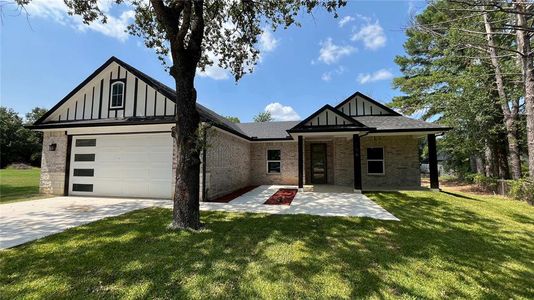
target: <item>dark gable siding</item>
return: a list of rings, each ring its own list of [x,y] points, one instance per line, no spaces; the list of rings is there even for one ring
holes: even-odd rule
[[[126,118],[135,117],[169,117],[175,115],[176,106],[173,101],[137,76],[114,61],[83,86],[82,86],[63,103],[57,109],[52,115],[48,116],[44,123],[53,122],[61,122],[82,120]],[[111,92],[111,84],[117,81],[121,81],[125,83],[124,98],[124,107],[116,109],[110,108]]]

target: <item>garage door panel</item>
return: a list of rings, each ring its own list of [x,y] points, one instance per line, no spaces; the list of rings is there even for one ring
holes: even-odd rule
[[[86,136],[82,139],[96,138],[95,146],[76,147],[76,139],[83,137],[73,137],[70,177],[69,189],[71,194],[76,195],[110,196],[125,197],[171,198],[172,194],[172,138],[169,133],[164,134],[143,134]],[[90,177],[73,176],[73,171],[75,169],[94,169],[94,176]],[[95,161],[74,161],[75,153],[95,155]],[[87,185],[92,185],[92,192],[73,191],[73,184],[78,184],[77,189],[91,190]]]

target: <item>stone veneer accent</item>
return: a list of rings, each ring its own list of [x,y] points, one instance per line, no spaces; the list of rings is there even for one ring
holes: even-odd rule
[[[290,141],[286,142],[255,142],[251,143],[250,160],[250,184],[256,185],[275,184],[285,184],[294,185],[298,184],[298,162],[297,155],[298,153],[296,141]],[[267,160],[266,158],[268,149],[281,149],[281,173],[277,174],[271,174],[267,173]]]
[[[64,188],[66,168],[67,144],[67,135],[62,131],[45,131],[43,134],[42,161],[41,162],[40,187],[40,193],[56,195],[64,195]],[[48,146],[55,143],[57,145],[55,151],[50,151]]]

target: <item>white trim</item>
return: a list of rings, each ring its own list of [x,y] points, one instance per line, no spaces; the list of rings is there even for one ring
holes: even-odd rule
[[[382,147],[366,147],[366,159],[367,171],[367,175],[372,176],[384,176],[385,174],[385,153],[383,145]],[[370,149],[374,149],[372,148],[377,148],[382,149],[382,159],[369,159],[367,155],[367,150]],[[383,172],[381,173],[370,173],[369,170],[369,162],[373,162],[374,161],[382,162],[382,168]]]
[[[125,92],[126,86],[124,82],[122,81],[115,81],[117,82],[113,82],[110,87],[110,91],[109,108],[113,109],[117,109],[124,108]],[[113,91],[113,87],[118,84],[121,84],[122,86],[121,101],[121,105],[117,105],[115,107],[112,103],[113,95],[114,97]]]
[[[278,148],[278,149],[267,148],[266,151],[265,155],[266,159],[266,174],[271,175],[277,175],[281,174],[282,165],[281,160],[282,162],[282,153],[281,149]],[[269,163],[271,162],[278,162],[280,165],[280,172],[269,172]],[[280,159],[278,160],[269,160],[269,156],[268,155],[269,151],[279,151],[280,153]]]

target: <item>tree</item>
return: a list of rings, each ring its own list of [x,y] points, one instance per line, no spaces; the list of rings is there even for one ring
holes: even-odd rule
[[[40,166],[41,164],[43,136],[42,132],[32,131],[28,131],[28,139],[29,149],[28,149],[31,153],[29,159],[30,163],[35,166]],[[35,123],[39,119],[48,111],[46,108],[34,107],[30,112],[25,114],[25,125],[31,125]]]
[[[230,122],[235,123],[240,123],[240,119],[237,117],[230,116],[226,116],[226,120],[227,118]]]
[[[462,154],[464,162],[470,156],[478,157],[476,161],[484,161],[487,175],[507,178],[510,168],[515,179],[521,175],[519,149],[521,120],[519,119],[520,111],[520,100],[524,94],[518,81],[520,72],[513,53],[498,52],[503,49],[513,49],[515,42],[512,34],[496,34],[495,29],[506,27],[510,17],[499,10],[489,11],[476,6],[466,10],[463,3],[452,1],[434,1],[421,14],[416,17],[411,27],[406,32],[409,38],[405,45],[407,56],[397,57],[396,61],[405,75],[393,81],[408,95],[395,98],[394,104],[405,112],[424,111],[424,118],[439,116],[443,122],[449,122],[455,129],[446,136],[445,140],[455,140],[455,143],[445,143],[453,153]]]
[[[25,123],[29,125],[34,123],[39,119],[49,110],[45,109],[47,108],[35,107],[30,112],[26,113],[25,118]]]
[[[268,112],[261,112],[253,118],[254,122],[268,122],[273,121],[273,119],[271,113],[267,111]]]
[[[1,157],[0,162],[0,167],[5,167],[13,163],[27,163],[38,167],[40,164],[42,141],[42,134],[37,132],[33,132],[25,128],[22,118],[12,109],[4,107],[0,107],[0,153]],[[35,108],[32,112],[36,112]]]
[[[177,149],[176,154],[177,167],[175,184],[172,228],[188,228],[197,229],[201,227],[199,209],[199,169],[200,163],[197,130],[200,120],[196,107],[197,94],[194,83],[197,68],[203,69],[214,62],[210,57],[217,57],[219,66],[230,70],[237,81],[246,73],[251,72],[259,57],[259,51],[257,46],[258,36],[265,30],[275,30],[279,27],[287,28],[293,25],[301,25],[296,19],[301,12],[311,13],[314,9],[322,7],[336,16],[336,9],[345,5],[345,0],[318,1],[300,0],[236,1],[196,0],[131,0],[130,4],[135,8],[135,22],[128,27],[129,33],[143,38],[147,47],[154,49],[164,64],[169,53],[172,60],[168,69],[175,82],[177,115],[173,135]],[[64,0],[70,13],[80,15],[84,23],[88,24],[94,21],[106,22],[106,15],[98,6],[98,0]],[[20,6],[26,5],[32,0],[15,0]],[[114,0],[118,5],[125,0]]]

